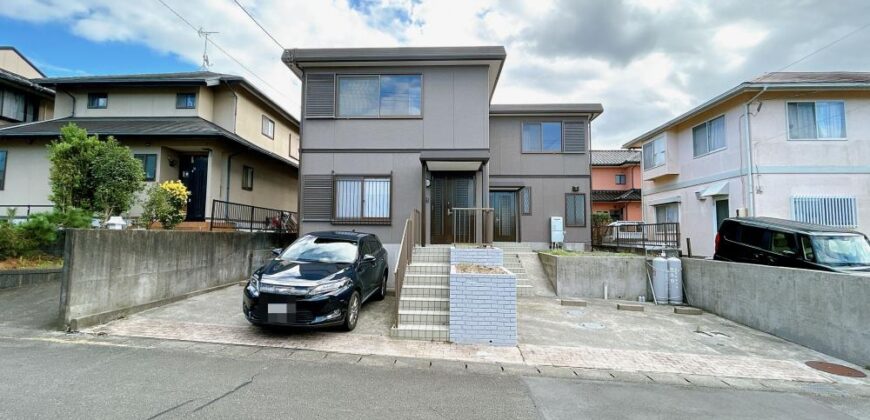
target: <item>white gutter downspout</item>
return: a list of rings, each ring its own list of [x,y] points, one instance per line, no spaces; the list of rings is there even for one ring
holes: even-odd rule
[[[755,205],[755,195],[753,167],[754,166],[753,159],[751,135],[750,112],[749,113],[750,104],[763,94],[768,88],[766,84],[762,90],[749,100],[745,105],[744,115],[745,121],[745,137],[747,152],[747,176],[748,180],[747,184],[748,188],[747,195],[749,214],[750,216],[755,217],[756,216]]]

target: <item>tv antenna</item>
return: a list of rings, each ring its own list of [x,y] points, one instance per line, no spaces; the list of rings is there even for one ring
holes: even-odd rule
[[[207,48],[209,43],[209,36],[215,34],[220,33],[215,31],[205,31],[201,26],[198,30],[198,35],[204,39],[204,45],[202,61],[201,69],[204,71],[207,71],[211,65],[208,56],[207,52]]]

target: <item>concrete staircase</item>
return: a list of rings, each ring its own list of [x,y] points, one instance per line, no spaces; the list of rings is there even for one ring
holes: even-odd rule
[[[391,336],[399,338],[435,341],[447,341],[449,337],[449,298],[450,246],[432,246],[424,247],[416,247],[407,270],[399,301],[398,324],[391,329]]]
[[[523,253],[529,253],[533,252],[530,246],[522,243],[495,243],[494,246],[503,250],[504,263],[504,267],[508,270],[517,275],[517,296],[534,296],[535,294],[533,285],[529,278],[518,254]]]

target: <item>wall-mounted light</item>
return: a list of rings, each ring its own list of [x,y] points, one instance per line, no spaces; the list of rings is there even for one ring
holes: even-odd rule
[[[177,160],[173,159],[174,158],[169,158],[168,160],[169,166],[175,168],[177,164]]]
[[[580,189],[579,186],[572,186],[571,188],[572,192],[579,192]]]

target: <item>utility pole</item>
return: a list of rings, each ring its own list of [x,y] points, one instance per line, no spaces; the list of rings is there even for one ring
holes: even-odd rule
[[[213,31],[205,31],[201,26],[198,30],[198,35],[204,39],[203,59],[201,67],[201,70],[207,71],[211,65],[207,53],[207,49],[209,41],[209,35],[220,33]]]

